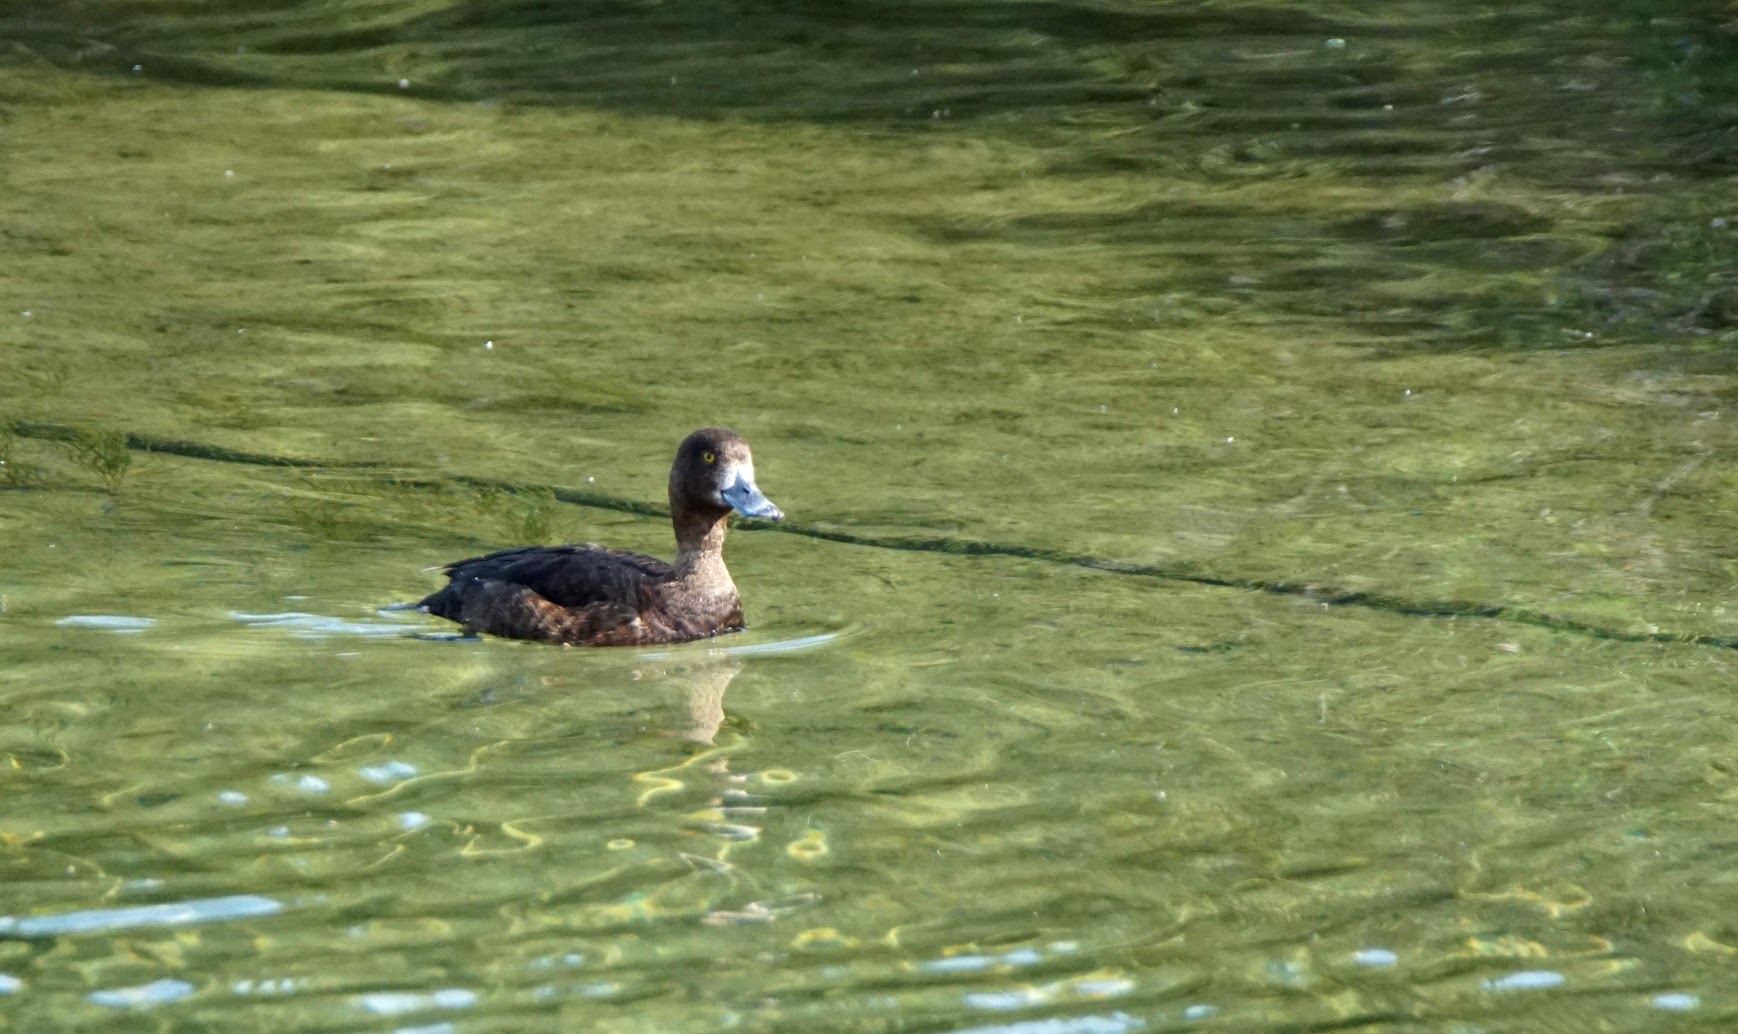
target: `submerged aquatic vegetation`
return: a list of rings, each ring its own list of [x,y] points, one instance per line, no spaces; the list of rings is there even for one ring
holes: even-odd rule
[[[97,476],[110,493],[118,492],[134,460],[125,433],[96,428],[77,429],[63,441],[69,454],[78,465]]]
[[[22,454],[20,443],[24,440],[12,421],[0,415],[0,483],[10,488],[28,488],[38,480],[37,468]]]
[[[25,487],[44,484],[52,475],[65,476],[68,461],[75,470],[95,475],[110,493],[118,491],[133,463],[132,451],[127,434],[119,431],[34,421],[14,421],[0,417],[0,481],[12,487]],[[58,464],[51,458],[54,451],[64,457]],[[40,446],[26,446],[25,442],[40,442]]]
[[[554,529],[560,510],[550,489],[527,484],[527,487],[481,487],[474,490],[473,500],[477,510],[501,529],[501,544],[509,542],[515,546],[548,546],[553,543]]]

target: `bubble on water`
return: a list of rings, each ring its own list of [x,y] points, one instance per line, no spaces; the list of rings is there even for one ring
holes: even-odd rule
[[[142,71],[142,64],[136,64],[132,66],[132,70],[134,73],[138,73]]]
[[[486,340],[483,346],[484,350],[493,350],[493,340]]]
[[[225,178],[232,178],[234,174],[233,170],[229,169],[225,169],[224,174]]]
[[[427,814],[414,811],[398,814],[397,819],[398,826],[406,830],[416,830],[428,825],[432,820]]]
[[[1196,1004],[1186,1007],[1181,1014],[1185,1020],[1199,1020],[1209,1018],[1217,1014],[1219,1010],[1216,1006],[1205,1004]]]
[[[217,798],[223,804],[234,806],[239,806],[248,803],[249,799],[245,793],[234,790],[225,790],[218,793]]]
[[[410,81],[406,78],[401,78],[398,82],[399,89],[408,89],[410,85]]]
[[[1342,38],[1331,38],[1326,40],[1324,46],[1328,49],[1343,49],[1346,45],[1346,41]]]
[[[1398,963],[1398,954],[1388,949],[1376,948],[1366,948],[1358,951],[1354,954],[1354,961],[1359,965],[1371,967],[1389,967]]]

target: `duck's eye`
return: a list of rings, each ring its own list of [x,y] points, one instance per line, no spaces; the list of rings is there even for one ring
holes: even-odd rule
[[[717,458],[714,452],[710,451],[703,451],[702,458],[706,464],[710,465],[715,463]]]

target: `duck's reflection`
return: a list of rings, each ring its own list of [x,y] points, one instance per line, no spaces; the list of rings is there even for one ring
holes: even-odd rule
[[[725,722],[724,694],[745,663],[734,651],[714,650],[677,659],[666,655],[636,670],[638,679],[666,680],[676,691],[675,706],[661,724],[664,731],[693,745],[680,763],[635,775],[638,808],[672,809],[681,814],[681,825],[696,839],[677,855],[700,883],[694,885],[701,921],[709,925],[771,922],[818,899],[811,893],[794,893],[767,899],[738,900],[744,890],[758,898],[758,880],[743,873],[733,855],[761,844],[770,812],[765,797],[753,788],[789,782],[796,776],[780,768],[741,773],[731,770],[731,751],[746,746],[746,739]]]
[[[635,679],[667,681],[674,690],[677,698],[673,712],[661,723],[669,734],[701,746],[714,746],[725,719],[724,698],[727,689],[743,667],[743,661],[722,649],[682,658],[681,662],[669,661],[642,665],[635,670]]]
[[[721,847],[758,840],[762,828],[757,822],[766,810],[744,787],[748,777],[731,771],[729,750],[744,743],[741,736],[731,732],[719,743],[725,720],[724,694],[743,666],[743,661],[720,649],[679,659],[661,658],[661,663],[636,669],[636,678],[666,681],[677,691],[674,709],[660,723],[665,733],[695,745],[678,764],[636,774],[633,781],[643,787],[636,800],[637,807],[687,806],[698,795],[706,803],[686,815],[685,826],[714,840]]]

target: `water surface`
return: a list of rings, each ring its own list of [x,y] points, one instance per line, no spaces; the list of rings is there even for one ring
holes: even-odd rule
[[[1717,22],[1674,4],[1589,14],[1577,7],[984,3],[836,5],[78,4],[2,15],[0,194],[0,657],[0,1015],[26,1029],[959,1031],[1034,1034],[1164,1031],[1667,1029],[1727,1021],[1738,945],[1725,877],[1734,677],[1731,285],[1730,68]],[[385,608],[433,588],[426,566],[502,545],[591,539],[666,554],[662,481],[680,435],[713,422],[741,429],[787,525],[739,529],[728,550],[752,628],[729,640],[657,650],[580,651],[454,638],[440,621]]]

